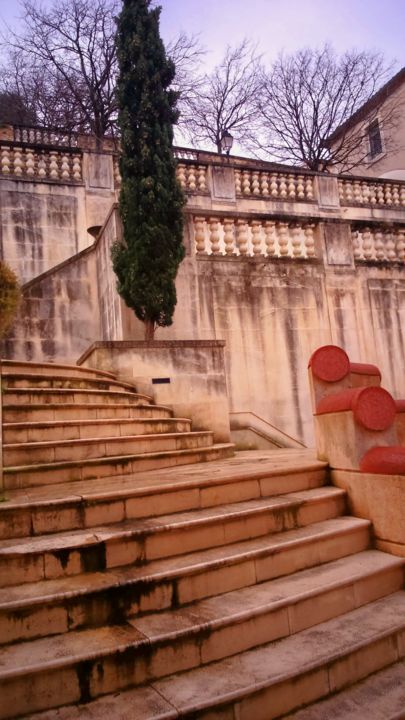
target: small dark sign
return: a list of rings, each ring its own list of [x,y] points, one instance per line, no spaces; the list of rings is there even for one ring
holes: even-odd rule
[[[152,378],[152,384],[169,384],[170,382],[170,378]]]

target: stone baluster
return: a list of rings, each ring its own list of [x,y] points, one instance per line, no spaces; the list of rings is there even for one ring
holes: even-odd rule
[[[11,162],[10,157],[10,149],[7,147],[2,146],[1,151],[1,169],[2,173],[7,175],[10,174],[10,166]]]
[[[252,241],[253,255],[257,255],[262,254],[261,243],[261,220],[250,220],[251,235]]]
[[[291,227],[291,240],[293,257],[295,258],[299,257],[303,255],[302,248],[302,241],[301,234],[302,228],[300,224],[294,223]]]
[[[377,203],[382,205],[385,204],[384,189],[383,185],[380,183],[378,183],[377,186]]]
[[[300,175],[297,178],[297,197],[300,199],[305,199],[305,193],[304,176]]]
[[[26,152],[26,172],[27,176],[31,177],[35,175],[35,157],[34,153],[32,149],[27,149]]]
[[[240,255],[247,256],[248,248],[248,228],[247,221],[243,219],[238,219],[236,225],[237,231],[236,229],[237,237],[237,246],[239,250]]]
[[[272,173],[270,179],[270,192],[272,197],[277,197],[279,193],[278,186],[277,178],[277,174],[276,173]]]
[[[234,220],[227,218],[223,220],[225,255],[231,255],[235,254],[235,248],[234,225]]]
[[[276,249],[275,244],[276,238],[275,229],[276,225],[274,221],[265,221],[264,225],[265,239],[267,255],[273,257],[276,253]]]
[[[252,194],[256,196],[261,194],[260,193],[260,189],[259,174],[257,171],[253,171],[252,174]]]
[[[383,239],[383,234],[380,228],[377,228],[374,234],[374,247],[375,251],[376,259],[381,261],[385,259],[385,247]]]
[[[22,149],[18,147],[14,147],[13,165],[14,169],[14,174],[18,177],[22,175],[23,173],[23,166]]]
[[[385,182],[384,186],[385,204],[389,205],[389,206],[393,204],[392,189],[392,188],[391,184]]]
[[[361,191],[362,201],[363,203],[368,204],[370,195],[369,184],[365,181],[364,180],[361,184]]]
[[[59,174],[58,162],[57,161],[58,157],[58,153],[55,151],[50,151],[49,156],[49,177],[54,180],[58,180]]]
[[[376,188],[375,184],[369,184],[369,203],[374,205],[377,201],[377,197]]]
[[[356,180],[355,180],[353,184],[353,190],[354,202],[358,203],[362,203],[362,198],[361,185],[360,181]]]
[[[343,181],[339,179],[338,182],[338,187],[339,199],[342,204],[345,200],[345,188],[344,183]]]
[[[362,254],[360,238],[360,233],[356,230],[357,231],[352,231],[353,253],[355,261],[356,260],[361,260],[362,258]]]
[[[405,206],[405,185],[401,185],[400,190],[400,202],[401,206]]]
[[[285,198],[287,197],[287,189],[288,191],[286,180],[286,176],[282,174],[280,175],[279,176],[279,191],[280,197]]]
[[[305,192],[307,200],[313,200],[314,196],[314,189],[313,178],[310,176],[306,176],[305,185]]]
[[[197,189],[196,174],[196,169],[194,165],[189,165],[187,166],[188,176],[188,189],[193,192]]]
[[[241,195],[242,193],[242,179],[241,172],[239,169],[235,169],[234,174],[235,172],[235,189],[236,195]]]
[[[400,205],[400,201],[399,186],[394,184],[393,186],[392,184],[392,201],[395,206],[399,206]]]
[[[312,258],[316,256],[315,248],[315,244],[314,231],[315,225],[311,223],[307,223],[304,229],[305,239],[305,245],[306,253],[308,258]]]
[[[287,178],[287,187],[288,197],[291,199],[295,199],[296,195],[296,193],[295,178],[293,174],[289,174]]]
[[[218,219],[212,216],[209,220],[209,227],[210,231],[209,242],[212,254],[216,255],[220,253],[220,242],[219,223]]]
[[[62,154],[61,161],[61,176],[63,180],[69,180],[70,178],[69,156],[65,154]]]
[[[183,189],[186,189],[187,184],[186,167],[184,164],[180,163],[177,166],[177,178],[180,184]]]
[[[264,172],[263,171],[260,175],[261,189],[261,194],[265,197],[269,196],[270,192],[269,187],[269,177],[268,173]]]
[[[242,186],[242,190],[244,195],[249,195],[251,192],[250,175],[250,171],[246,170],[243,171]]]
[[[73,168],[72,166],[73,179],[78,182],[82,180],[82,176],[81,159],[79,155],[74,155],[73,158]],[[121,183],[121,178],[119,170],[119,166],[116,162],[116,172],[115,179],[118,185],[122,184]]]
[[[345,180],[344,182],[345,196],[345,201],[350,204],[352,202],[353,196],[353,189],[352,182],[350,181]]]
[[[401,262],[405,262],[405,230],[400,228],[396,232],[396,251],[397,257]]]
[[[370,260],[373,256],[373,247],[374,245],[372,232],[369,227],[365,227],[362,231],[362,235],[363,255],[365,260]]]
[[[200,216],[194,216],[194,233],[196,253],[199,254],[203,254],[206,252],[205,243],[205,218]]]
[[[38,160],[37,167],[37,172],[39,177],[41,178],[45,178],[47,173],[46,161],[45,154],[41,153]]]
[[[288,224],[284,222],[277,223],[278,244],[279,243],[280,254],[283,258],[289,254],[289,250],[288,245],[289,241]]]
[[[386,256],[388,261],[393,262],[397,259],[396,250],[396,244],[394,238],[393,231],[392,233],[390,229],[385,232],[385,238]]]
[[[204,193],[207,189],[206,178],[206,166],[202,165],[198,165],[198,187],[199,191]]]

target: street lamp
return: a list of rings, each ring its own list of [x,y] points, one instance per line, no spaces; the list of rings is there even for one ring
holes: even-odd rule
[[[221,152],[224,153],[229,156],[229,154],[233,144],[233,137],[228,130],[224,130],[222,133],[220,141]]]

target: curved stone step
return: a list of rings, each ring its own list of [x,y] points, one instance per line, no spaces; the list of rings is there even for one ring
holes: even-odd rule
[[[94,527],[98,525],[115,523],[130,519],[146,517],[216,506],[226,502],[236,502],[300,491],[322,486],[326,482],[325,463],[313,459],[291,458],[288,464],[274,461],[265,463],[261,453],[246,452],[225,460],[200,466],[195,465],[161,469],[150,472],[50,485],[8,491],[4,502],[0,504],[0,538],[20,537]]]
[[[371,720],[405,720],[405,660],[401,660],[387,668],[376,673],[351,687],[347,688],[327,699],[316,703],[285,717],[285,720],[326,720],[331,717],[335,720],[363,720],[367,718]]]
[[[200,463],[232,457],[234,453],[234,445],[229,443],[218,443],[208,447],[194,448],[182,450],[162,451],[132,455],[114,456],[77,461],[68,461],[56,463],[10,467],[4,468],[3,477],[4,488],[6,492],[10,489],[23,488],[50,484],[79,481],[81,480],[124,475],[149,470],[194,463]]]
[[[296,529],[230,544],[226,546],[185,554],[172,558],[152,561],[142,567],[127,567],[33,583],[0,589],[0,638],[6,643],[65,632],[83,627],[100,626],[109,622],[124,622],[129,615],[179,607],[218,594],[249,586],[328,562],[366,550],[370,542],[370,523],[364,520],[343,516]]]
[[[210,636],[207,627],[199,648],[198,641],[186,643],[182,652],[173,653],[156,630],[152,630],[156,644],[154,649],[151,637],[134,627],[125,626],[105,628],[25,643],[3,650],[0,678],[4,703],[0,715],[3,720],[28,711],[53,708],[70,703],[87,703],[97,697],[146,682],[183,717],[199,712],[198,717],[220,717],[220,711],[237,712],[240,719],[271,720],[311,700],[325,696],[405,657],[405,647],[401,639],[405,629],[405,592],[399,591],[387,597],[357,608],[312,627],[315,618],[307,617],[308,628],[277,641],[262,644],[262,638],[258,635],[259,646],[216,661],[210,660]],[[280,621],[280,626],[269,630],[277,636],[290,632],[289,626]],[[233,641],[236,646],[253,640],[242,630]],[[314,591],[311,598],[314,606],[322,607],[322,603]],[[183,629],[176,627],[172,633],[172,638],[181,634]],[[177,670],[177,674],[169,675],[170,669]],[[361,580],[357,585],[361,594]]]
[[[3,397],[3,404],[7,409],[7,406],[17,404],[24,405],[28,405],[41,403],[45,404],[86,403],[91,403],[118,404],[116,403],[135,404],[139,403],[146,404],[152,402],[152,398],[146,395],[134,392],[85,389],[51,388],[12,388],[4,390]]]
[[[72,365],[56,363],[49,363],[43,362],[39,363],[27,361],[8,360],[2,359],[0,363],[1,374],[6,374],[10,375],[28,372],[49,376],[53,375],[54,373],[58,375],[67,374],[71,376],[74,375],[80,378],[90,377],[108,378],[116,380],[116,375],[109,372],[76,365]]]
[[[207,447],[213,444],[213,433],[208,431],[161,433],[145,435],[132,435],[100,438],[98,437],[68,440],[41,442],[29,442],[3,445],[3,456],[4,472],[7,472],[9,468],[19,466],[33,466],[46,463],[80,462],[84,460],[150,453],[163,452]]]
[[[58,421],[30,423],[3,423],[3,444],[42,442],[85,439],[90,438],[104,438],[111,437],[145,435],[160,433],[191,432],[191,420],[184,418],[130,418],[126,419],[115,418],[99,420],[88,420]]]
[[[22,389],[26,388],[73,389],[97,389],[110,391],[117,391],[136,392],[136,387],[129,383],[106,377],[91,377],[63,374],[59,375],[53,374],[49,376],[39,373],[11,373],[7,371],[3,371],[1,375],[4,390]]]
[[[43,404],[34,403],[26,405],[8,403],[3,405],[3,423],[68,421],[81,420],[99,420],[141,418],[168,418],[173,415],[172,410],[166,406],[147,404],[141,402],[136,404],[106,403],[65,402],[56,404],[51,403]]]
[[[117,526],[98,527],[90,531],[76,531],[16,540],[5,540],[0,542],[0,556],[1,586],[5,586],[121,566],[143,563],[156,559],[229,544],[242,540],[304,526],[341,515],[345,511],[346,496],[344,491],[331,487],[323,487],[287,495],[226,505],[217,507],[141,520],[128,521]]]

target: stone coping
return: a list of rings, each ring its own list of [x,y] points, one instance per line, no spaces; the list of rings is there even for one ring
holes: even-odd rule
[[[223,348],[226,344],[225,340],[159,340],[147,341],[135,340],[127,341],[96,341],[83,353],[77,361],[77,365],[81,365],[95,349],[122,350],[132,349],[139,350],[147,349],[151,350],[156,349],[191,348]]]

